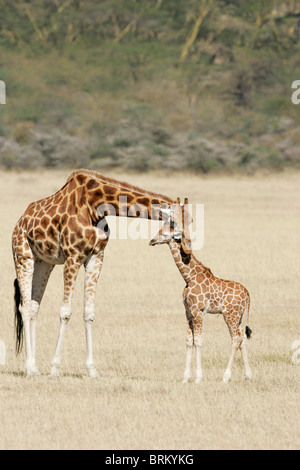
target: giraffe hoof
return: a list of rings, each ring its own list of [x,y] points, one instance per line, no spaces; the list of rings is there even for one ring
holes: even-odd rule
[[[36,366],[31,366],[33,367],[28,367],[27,370],[27,376],[25,377],[30,378],[36,377],[41,375],[41,374],[37,368]]]
[[[230,371],[225,371],[223,378],[223,382],[226,383],[228,383],[229,379],[230,381],[231,375]]]
[[[27,373],[26,377],[27,379],[31,379],[41,376],[41,374],[37,369],[36,371],[32,371]]]
[[[92,378],[99,378],[100,376],[96,368],[94,367],[89,367],[88,369],[87,367],[89,377]]]
[[[52,378],[58,378],[60,376],[60,372],[58,367],[54,366],[52,366],[50,371],[50,375],[47,377]]]
[[[60,376],[55,376],[50,374],[48,375],[47,376],[47,380],[52,381],[58,380],[57,381],[60,379]]]

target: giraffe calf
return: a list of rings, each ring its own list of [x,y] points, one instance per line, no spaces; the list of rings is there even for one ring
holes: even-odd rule
[[[214,276],[210,270],[199,261],[194,267],[194,274],[191,273],[191,277],[183,292],[183,300],[186,311],[188,325],[187,342],[187,357],[186,368],[184,374],[184,383],[190,379],[190,371],[192,347],[195,346],[196,350],[197,365],[196,376],[196,382],[199,383],[202,377],[201,358],[203,315],[207,313],[214,314],[223,314],[224,319],[228,327],[232,342],[231,349],[231,353],[227,367],[223,376],[223,381],[228,382],[231,377],[232,366],[237,349],[241,350],[245,368],[246,377],[251,379],[251,371],[248,362],[245,341],[245,337],[250,338],[251,334],[250,328],[246,326],[245,331],[241,324],[244,312],[249,319],[250,295],[245,287],[239,283],[220,279]]]
[[[251,329],[247,325],[244,331],[242,320],[245,312],[247,324],[249,319],[250,297],[249,293],[243,285],[237,282],[229,281],[218,278],[193,255],[189,238],[187,223],[184,227],[184,208],[178,200],[176,210],[182,212],[182,226],[177,230],[167,222],[150,242],[151,245],[168,243],[175,262],[186,284],[183,293],[183,298],[188,326],[186,345],[186,364],[183,381],[184,383],[188,382],[191,376],[191,362],[193,345],[196,350],[196,383],[200,382],[202,378],[201,353],[202,337],[203,315],[207,313],[214,314],[222,313],[231,337],[231,352],[228,364],[223,377],[223,382],[228,382],[231,377],[231,371],[236,351],[240,348],[244,362],[246,378],[251,378],[252,374],[249,366],[246,349],[245,338],[251,338]]]

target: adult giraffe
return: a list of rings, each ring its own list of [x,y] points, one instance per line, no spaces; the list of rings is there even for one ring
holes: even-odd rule
[[[110,215],[161,219],[165,212],[170,218],[175,205],[172,199],[104,176],[96,172],[85,170],[76,170],[70,174],[65,185],[55,194],[30,204],[15,226],[12,238],[12,246],[16,272],[15,289],[15,298],[16,348],[17,352],[21,351],[23,340],[23,330],[25,334],[26,360],[26,370],[28,376],[39,374],[36,364],[36,326],[38,311],[50,274],[56,264],[64,264],[64,292],[63,301],[60,311],[60,329],[55,353],[51,363],[51,375],[58,376],[60,367],[62,346],[67,324],[71,315],[72,297],[79,268],[84,265],[85,269],[84,292],[84,317],[87,351],[86,367],[91,378],[98,376],[93,359],[92,336],[92,325],[94,318],[94,302],[96,286],[103,262],[104,249],[108,241],[109,232],[104,215]]]

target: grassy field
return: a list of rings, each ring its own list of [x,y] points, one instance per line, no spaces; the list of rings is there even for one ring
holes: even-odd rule
[[[299,173],[284,173],[270,176],[242,177],[200,177],[182,174],[174,176],[118,174],[114,176],[153,191],[159,191],[172,197],[189,196],[191,203],[205,203],[205,240],[203,249],[195,253],[217,276],[240,281],[249,289],[251,296],[250,326],[254,337],[247,342],[249,359],[254,377],[251,381],[245,381],[240,356],[236,361],[231,382],[223,385],[222,378],[230,352],[230,339],[227,328],[221,316],[206,316],[204,324],[203,367],[203,382],[199,385],[181,383],[184,368],[186,323],[181,294],[184,284],[167,247],[148,247],[148,240],[111,240],[106,250],[104,265],[97,291],[96,318],[94,324],[95,361],[102,378],[94,380],[88,378],[85,369],[85,340],[82,316],[83,294],[83,272],[79,277],[75,294],[73,313],[66,334],[60,380],[47,379],[59,329],[59,309],[62,296],[62,266],[54,270],[42,303],[38,324],[38,365],[42,373],[41,377],[29,381],[24,375],[24,351],[16,359],[14,351],[13,312],[13,288],[14,270],[10,246],[11,232],[18,218],[30,202],[55,192],[65,181],[69,171],[43,172],[37,173],[0,173],[1,235],[0,253],[1,277],[0,340],[5,342],[7,351],[6,364],[0,367],[0,449],[285,449],[300,448],[299,378],[300,366],[292,363],[291,343],[300,338],[299,303],[300,256],[299,243],[300,224]]]

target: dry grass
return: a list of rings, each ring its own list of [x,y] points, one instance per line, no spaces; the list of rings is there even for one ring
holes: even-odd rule
[[[7,364],[0,367],[0,449],[288,449],[300,447],[299,384],[300,366],[291,363],[291,347],[293,340],[300,339],[299,306],[300,254],[299,245],[300,221],[299,217],[300,203],[299,196],[300,174],[284,174],[251,178],[178,176],[140,175],[116,175],[118,177],[151,190],[165,193],[172,197],[188,195],[191,203],[205,203],[205,245],[197,254],[217,275],[243,282],[251,292],[252,304],[250,318],[254,338],[247,342],[249,358],[254,376],[253,381],[245,381],[241,361],[235,363],[232,381],[226,385],[220,382],[229,356],[230,341],[228,331],[221,317],[207,316],[204,323],[203,380],[200,385],[181,383],[185,357],[185,317],[181,299],[183,283],[167,247],[149,247],[147,241],[111,241],[106,250],[105,261],[97,292],[95,332],[95,359],[102,379],[92,380],[87,377],[85,369],[85,342],[82,315],[82,272],[78,280],[73,313],[66,336],[63,354],[62,375],[59,380],[49,380],[47,376],[59,328],[59,309],[62,292],[62,270],[59,266],[53,272],[42,304],[38,325],[38,364],[43,376],[31,381],[24,377],[24,352],[17,359],[14,354],[12,282],[14,275],[10,244],[12,228],[28,203],[56,191],[66,179],[68,172],[1,173],[1,243],[0,247],[2,300],[0,314],[1,321],[0,338],[7,346]]]

